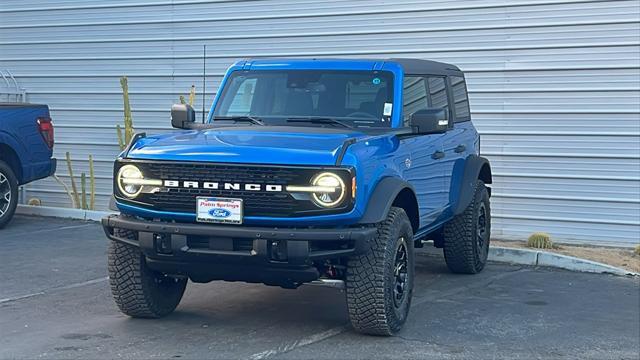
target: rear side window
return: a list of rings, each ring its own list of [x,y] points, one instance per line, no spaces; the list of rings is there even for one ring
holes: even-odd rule
[[[403,90],[403,122],[405,126],[408,126],[409,119],[412,113],[429,108],[444,108],[448,113],[449,109],[445,77],[427,76],[423,76],[409,75],[404,77]]]
[[[445,78],[443,77],[428,77],[429,94],[431,102],[431,107],[436,108],[444,108],[448,113],[449,109],[449,106],[446,85]]]
[[[466,85],[465,81],[463,77],[455,76],[450,77],[452,91],[453,95],[455,116],[455,122],[462,122],[470,120],[470,114],[469,103]]]
[[[411,114],[429,107],[427,89],[425,77],[420,76],[407,76],[404,78],[403,89],[403,122],[406,127],[407,125]]]

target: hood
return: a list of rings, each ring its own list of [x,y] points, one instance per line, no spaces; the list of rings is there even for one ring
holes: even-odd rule
[[[126,158],[153,160],[188,161],[273,164],[302,165],[334,165],[340,150],[347,139],[367,137],[364,133],[352,130],[311,127],[267,126],[235,126],[194,131],[183,131],[143,138],[137,141],[128,153]]]

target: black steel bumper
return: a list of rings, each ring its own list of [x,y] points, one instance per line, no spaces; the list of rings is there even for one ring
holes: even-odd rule
[[[139,247],[146,257],[147,263],[153,269],[172,274],[183,274],[198,282],[221,280],[257,282],[288,287],[294,287],[301,283],[316,280],[319,276],[317,269],[312,262],[319,260],[342,257],[364,253],[369,250],[369,240],[375,236],[376,229],[372,227],[329,229],[306,228],[302,229],[256,227],[148,221],[121,215],[112,215],[101,219],[107,238]],[[116,229],[128,230],[127,236],[122,236]]]

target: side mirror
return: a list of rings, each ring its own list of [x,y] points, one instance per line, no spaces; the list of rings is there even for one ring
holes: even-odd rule
[[[174,104],[171,108],[171,123],[173,128],[185,129],[188,125],[186,124],[191,124],[195,122],[195,111],[190,105],[186,104]]]
[[[413,129],[414,133],[421,134],[430,134],[443,133],[447,131],[449,127],[448,112],[443,108],[430,108],[417,111],[410,116],[410,124]]]

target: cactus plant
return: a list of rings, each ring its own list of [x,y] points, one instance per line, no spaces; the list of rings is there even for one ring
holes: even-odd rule
[[[86,182],[86,177],[85,173],[81,173],[81,199],[82,209],[87,209],[88,207],[87,201]]]
[[[55,180],[62,185],[70,198],[73,206],[75,208],[87,210],[95,210],[95,174],[93,161],[93,157],[89,154],[89,188],[87,192],[87,176],[85,173],[81,173],[80,180],[80,190],[79,192],[73,170],[73,165],[71,159],[70,153],[66,151],[66,161],[70,179],[71,187],[71,191],[61,179],[54,175]],[[87,196],[89,200],[87,202]]]
[[[89,155],[89,170],[90,190],[89,188],[90,193],[89,208],[91,210],[95,209],[95,191],[96,193],[95,184],[95,175],[93,157],[92,155]]]
[[[54,180],[62,186],[67,194],[71,202],[71,206],[74,208],[76,208],[77,207],[74,201],[74,198],[72,193],[68,186],[56,175],[54,174],[53,176]]]
[[[118,143],[121,150],[124,150],[127,145],[130,141],[134,134],[133,120],[132,117],[128,91],[128,80],[126,76],[120,78],[120,82],[123,94],[124,116],[124,132],[120,125],[117,125],[116,127],[118,139]]]
[[[77,187],[74,176],[71,158],[69,152],[66,152],[66,159],[67,167],[70,178],[72,192],[74,205],[75,208],[80,208],[80,200],[78,194]]]
[[[554,247],[554,245],[549,234],[541,232],[537,232],[530,235],[527,241],[527,247],[543,249],[550,249]]]
[[[194,106],[196,97],[196,90],[195,85],[192,85],[190,90],[189,95],[188,103],[190,106]],[[180,94],[179,99],[180,104],[187,104],[187,102],[184,96]]]
[[[194,106],[196,97],[196,90],[195,85],[192,85],[190,90],[189,99],[189,104],[190,106]]]

